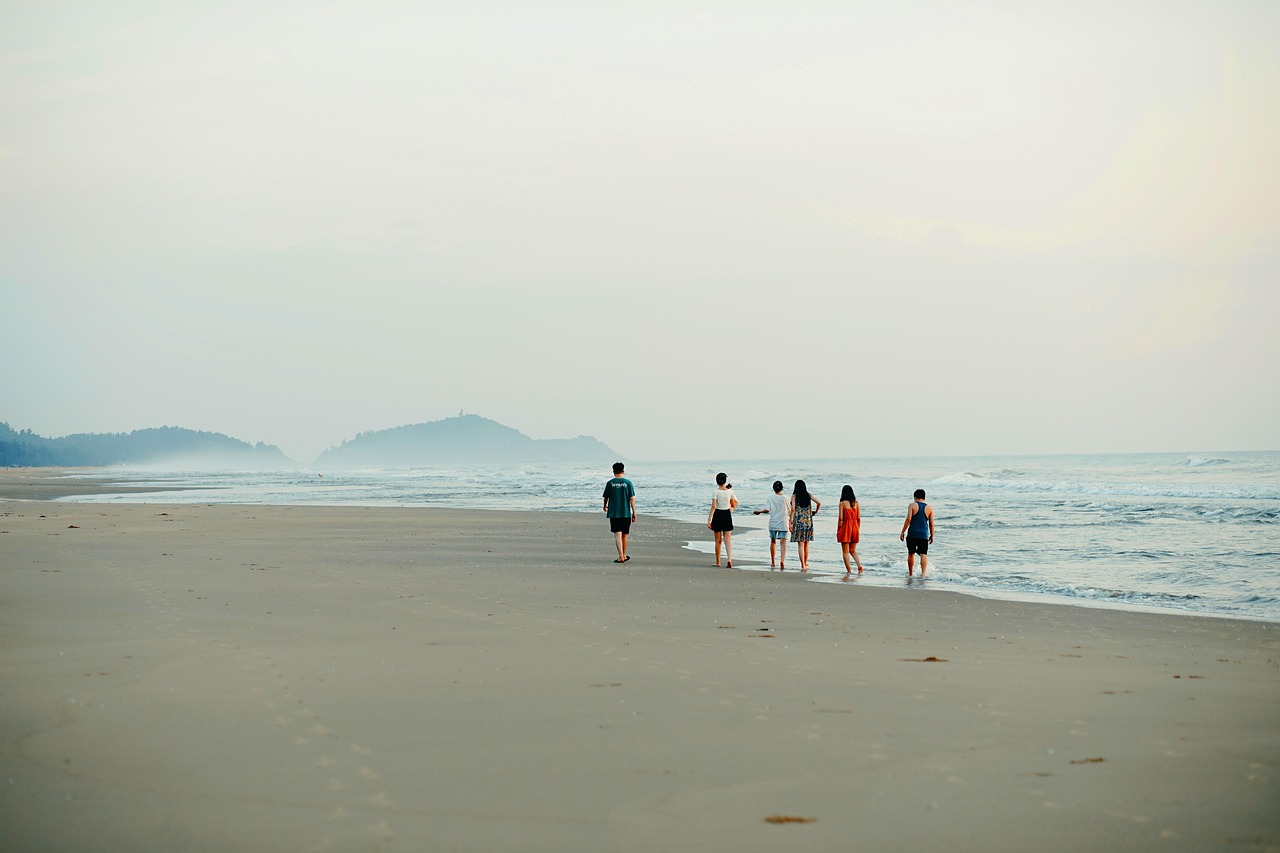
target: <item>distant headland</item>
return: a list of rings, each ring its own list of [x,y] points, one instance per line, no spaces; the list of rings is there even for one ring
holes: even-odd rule
[[[397,468],[470,463],[539,463],[602,464],[621,457],[594,437],[582,435],[568,439],[534,439],[510,427],[475,414],[461,414],[457,417],[363,433],[323,452],[312,464],[328,468],[383,467]],[[0,421],[0,467],[102,467],[120,465],[192,470],[282,470],[301,466],[273,445],[252,444],[221,434],[168,426],[123,433],[85,433],[50,439],[26,430],[19,432]]]
[[[251,444],[220,434],[169,426],[136,430],[128,433],[85,433],[47,439],[28,430],[15,431],[6,423],[0,423],[0,467],[99,467],[123,465],[169,468],[225,470],[270,470],[292,467],[296,464],[274,445]]]
[[[414,467],[439,464],[466,463],[600,463],[616,461],[618,454],[594,437],[582,435],[571,439],[533,439],[510,427],[474,414],[466,414],[441,420],[364,433],[322,453],[315,462],[316,467]]]

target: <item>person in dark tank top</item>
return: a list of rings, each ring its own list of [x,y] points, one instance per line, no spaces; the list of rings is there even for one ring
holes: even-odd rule
[[[926,574],[928,563],[928,546],[933,543],[935,533],[933,508],[925,502],[926,493],[922,488],[914,491],[914,500],[909,507],[900,535],[900,541],[906,541],[908,553],[907,557],[908,575],[914,575],[914,561],[917,553],[920,557],[921,577]]]

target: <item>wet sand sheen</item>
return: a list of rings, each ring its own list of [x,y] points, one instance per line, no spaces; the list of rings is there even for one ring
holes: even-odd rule
[[[717,570],[679,544],[706,531],[641,516],[628,565],[616,565],[606,521],[590,515],[367,508],[0,502],[0,659],[3,687],[0,849],[492,850],[847,849],[1273,849],[1280,844],[1280,625],[984,600],[931,590],[830,590],[792,575]]]

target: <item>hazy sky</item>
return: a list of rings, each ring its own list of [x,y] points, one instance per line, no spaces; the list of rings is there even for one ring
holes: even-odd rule
[[[591,433],[632,459],[1277,449],[1280,432],[1280,3],[1262,2],[656,2],[0,2],[0,420],[47,435],[179,425],[275,444],[301,462],[359,432],[477,412],[541,439]]]

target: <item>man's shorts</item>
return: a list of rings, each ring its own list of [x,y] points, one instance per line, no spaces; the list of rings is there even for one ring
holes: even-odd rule
[[[927,538],[906,537],[906,542],[908,553],[912,555],[917,554],[922,556],[926,556],[928,551],[929,542]]]
[[[787,540],[788,532],[787,530],[771,530],[769,532],[770,540],[774,541],[778,540],[785,541]]]
[[[610,518],[610,524],[611,532],[618,533],[629,534],[632,518],[629,516],[621,518]]]

